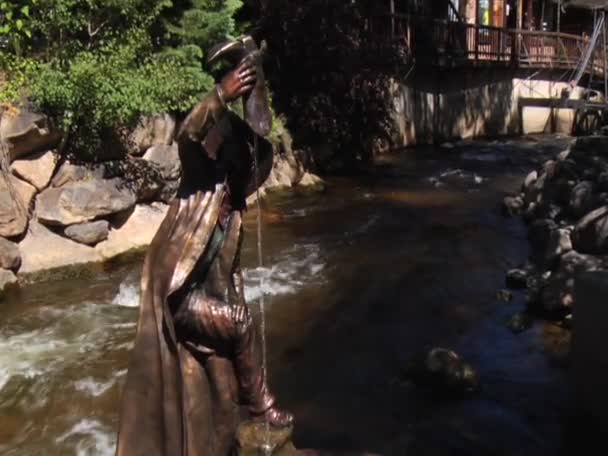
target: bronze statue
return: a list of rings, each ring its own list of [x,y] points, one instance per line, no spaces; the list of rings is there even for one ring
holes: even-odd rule
[[[179,129],[177,137],[183,172],[179,190],[149,249],[143,268],[138,328],[123,397],[117,452],[118,456],[193,456],[226,455],[230,453],[236,428],[240,420],[240,405],[246,405],[251,416],[277,427],[291,425],[293,416],[275,407],[275,399],[269,392],[262,366],[259,339],[243,294],[243,279],[239,264],[243,230],[241,215],[246,206],[246,199],[269,174],[272,164],[272,146],[258,134],[268,134],[270,113],[262,79],[257,49],[249,38],[235,43],[228,43],[214,49],[211,57],[236,56],[238,63],[204,99],[189,114]],[[246,123],[233,113],[226,104],[245,96]],[[253,150],[257,154],[258,174],[254,172]]]

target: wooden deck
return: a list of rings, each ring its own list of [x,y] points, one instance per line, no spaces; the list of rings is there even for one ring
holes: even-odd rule
[[[481,65],[504,65],[516,68],[576,70],[582,61],[590,40],[586,37],[562,33],[538,31],[516,30],[477,25],[456,21],[444,21],[416,16],[394,14],[374,17],[368,20],[367,27],[371,40],[390,40],[406,46],[410,57],[417,62],[427,63],[445,66],[455,66],[468,64]],[[598,46],[591,58],[587,72],[603,78],[605,63],[600,51],[602,46]]]

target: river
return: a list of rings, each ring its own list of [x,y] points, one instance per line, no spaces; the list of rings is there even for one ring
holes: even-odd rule
[[[524,296],[516,293],[511,303],[499,300],[495,293],[504,286],[505,271],[523,262],[529,253],[525,227],[520,220],[503,218],[498,207],[505,192],[516,189],[527,172],[547,157],[566,148],[568,138],[544,137],[488,142],[464,142],[452,147],[414,149],[380,160],[370,172],[362,176],[330,179],[324,193],[295,192],[272,196],[263,202],[265,269],[255,268],[255,210],[247,213],[244,262],[248,296],[254,307],[262,291],[267,295],[267,332],[270,381],[282,404],[296,414],[295,443],[299,447],[396,455],[481,455],[558,455],[561,451],[570,395],[559,342],[565,335],[552,325],[538,324],[523,334],[513,335],[504,323],[524,306]],[[106,267],[95,276],[27,286],[0,304],[0,453],[4,455],[113,455],[121,386],[124,381],[137,318],[138,288],[141,260]],[[414,354],[436,345],[453,348],[476,367],[484,388],[473,398],[447,400],[400,380],[401,367]],[[260,274],[265,277],[264,291],[257,285]]]

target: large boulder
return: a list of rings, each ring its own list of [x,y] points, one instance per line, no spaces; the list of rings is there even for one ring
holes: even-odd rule
[[[102,261],[102,257],[94,248],[77,243],[55,233],[36,221],[32,221],[27,235],[19,245],[22,256],[22,265],[20,270],[20,274],[26,274],[59,268],[63,267]]]
[[[101,165],[87,164],[77,164],[66,160],[59,168],[52,179],[51,184],[52,187],[60,187],[70,182],[82,181],[92,179],[103,179],[105,174],[104,167]]]
[[[64,231],[65,236],[77,242],[87,245],[94,245],[108,238],[109,230],[109,222],[105,220],[100,220],[98,221],[68,226]]]
[[[137,194],[122,179],[114,178],[112,179],[95,179],[83,181],[72,181],[61,187],[55,188],[47,188],[37,197],[37,217],[44,224],[59,226],[66,226],[91,221],[98,218],[128,210],[134,207],[137,201]]]
[[[16,285],[18,282],[17,278],[13,272],[8,270],[0,269],[0,296],[9,288]]]
[[[45,188],[49,183],[57,165],[58,155],[52,151],[43,151],[26,157],[22,159],[15,160],[11,165],[11,170],[14,174],[35,187],[39,191]]]
[[[176,125],[175,119],[169,114],[161,114],[157,115],[142,117],[134,130],[129,136],[128,140],[130,149],[133,155],[142,155],[146,150],[155,145],[170,145],[173,141],[175,133]]]
[[[547,283],[543,288],[541,292],[541,298],[542,310],[551,314],[561,313],[562,314],[570,312],[575,303],[574,288],[575,290],[575,280],[578,274],[589,271],[600,271],[605,270],[608,266],[608,257],[581,254],[573,250],[563,255],[560,260],[556,273],[552,275]]]
[[[21,264],[21,256],[19,250],[18,245],[12,242],[0,237],[0,268],[8,270],[17,271]]]
[[[109,259],[131,250],[140,249],[149,245],[154,237],[168,210],[168,206],[161,203],[154,203],[150,205],[138,205],[126,220],[120,220],[120,224],[110,231],[108,239],[102,242],[96,246],[96,251],[105,259]]]
[[[37,151],[50,149],[56,146],[61,138],[61,134],[55,129],[50,121],[45,115],[37,113],[25,109],[20,111],[14,112],[8,111],[4,112],[0,118],[0,138],[5,141],[9,146],[9,156],[10,162],[14,160]]]
[[[571,230],[566,228],[561,228],[551,231],[546,247],[545,254],[545,263],[550,264],[562,255],[572,250],[573,248],[571,238]]]
[[[93,180],[107,180],[118,179],[122,181],[121,187],[131,190],[136,196],[138,202],[145,202],[155,198],[163,188],[163,179],[159,165],[137,157],[136,159],[115,160],[97,164],[89,163],[76,163],[66,162],[58,170],[51,183],[51,187],[61,187],[74,182]]]
[[[582,181],[573,188],[570,196],[569,205],[569,210],[574,217],[581,217],[593,209],[595,199],[594,196],[594,183],[590,181]]]
[[[594,254],[602,253],[608,253],[608,206],[602,206],[583,217],[577,224],[572,235],[573,246],[578,252]]]
[[[0,176],[0,236],[10,238],[22,235],[25,231],[28,225],[28,213],[33,199],[36,193],[36,189],[32,186],[10,174],[7,181],[4,177]]]
[[[147,150],[143,158],[148,161],[157,165],[159,168],[162,175],[163,179],[172,181],[179,179],[181,172],[181,163],[179,158],[178,147],[176,143],[169,145],[162,144],[153,146]]]

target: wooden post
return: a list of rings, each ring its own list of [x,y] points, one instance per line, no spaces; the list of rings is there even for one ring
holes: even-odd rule
[[[557,7],[557,32],[560,33],[561,31],[561,0],[558,0]]]
[[[525,0],[517,0],[517,21],[516,28],[518,29],[522,29],[523,27],[523,1]]]

